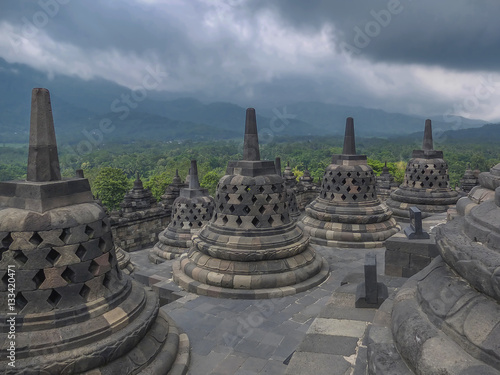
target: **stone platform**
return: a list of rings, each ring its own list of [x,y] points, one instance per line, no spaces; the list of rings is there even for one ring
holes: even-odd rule
[[[133,275],[137,280],[150,286],[159,293],[161,303],[171,302],[162,308],[190,338],[191,350],[191,360],[188,374],[194,375],[221,374],[351,374],[364,374],[366,366],[366,347],[363,341],[366,330],[375,314],[376,309],[354,309],[356,284],[362,281],[366,249],[334,249],[314,245],[314,249],[330,265],[331,275],[325,282],[307,291],[284,297],[261,300],[215,298],[188,293],[177,286],[172,280],[172,260],[168,260],[161,265],[151,265],[148,259],[148,249],[130,254],[137,269]],[[377,254],[379,280],[387,285],[390,291],[407,279],[384,276],[384,248],[372,250]],[[347,283],[341,287],[341,282]]]

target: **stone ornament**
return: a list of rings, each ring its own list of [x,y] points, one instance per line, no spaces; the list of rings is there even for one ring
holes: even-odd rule
[[[173,259],[186,252],[191,247],[192,243],[191,239],[192,235],[198,233],[203,227],[212,217],[214,209],[214,199],[209,195],[208,190],[200,187],[199,183],[196,160],[192,160],[190,171],[191,174],[189,188],[185,188],[181,189],[179,197],[174,200],[171,220],[166,229],[159,234],[157,242],[149,254],[149,259],[154,263],[161,263],[167,260]]]
[[[173,266],[174,281],[190,292],[218,297],[241,298],[269,298],[293,294],[310,288],[322,282],[328,276],[328,265],[309,245],[309,239],[290,217],[287,192],[283,178],[277,174],[274,161],[260,161],[255,109],[248,108],[246,118],[243,160],[229,162],[225,176],[220,179],[215,200],[215,211],[212,220],[196,235],[192,237],[193,245],[187,254],[183,255]]]
[[[180,374],[185,372],[189,358],[189,343],[186,335],[179,331],[172,320],[160,310],[158,298],[151,289],[142,287],[121,271],[115,251],[109,218],[102,207],[93,199],[87,179],[80,177],[61,180],[49,93],[47,89],[33,89],[30,137],[29,180],[0,182],[0,276],[4,282],[0,290],[1,349],[5,354],[10,342],[7,338],[7,311],[16,311],[16,368],[9,369],[6,356],[0,357],[0,362],[5,374],[68,374],[81,373],[104,374]],[[15,305],[9,303],[7,282],[10,268],[15,268]]]
[[[365,155],[357,155],[355,146],[354,125],[352,118],[347,118],[343,154],[333,156],[332,162],[325,171],[319,196],[306,207],[305,215],[298,224],[311,236],[311,242],[324,246],[337,247],[370,248],[383,246],[383,241],[399,231],[399,227],[392,217],[392,212],[377,197],[375,186],[375,175],[371,167],[367,166],[367,159]]]
[[[425,129],[422,149],[413,151],[412,159],[408,162],[405,174],[404,181],[397,190],[391,193],[390,198],[387,199],[387,204],[393,212],[395,217],[408,221],[409,216],[408,209],[412,206],[418,207],[422,212],[422,217],[425,218],[434,214],[445,212],[450,208],[455,205],[460,196],[457,192],[451,189],[449,185],[448,166],[443,157],[443,151],[438,151],[433,149],[432,127],[431,120],[427,119],[425,123]]]

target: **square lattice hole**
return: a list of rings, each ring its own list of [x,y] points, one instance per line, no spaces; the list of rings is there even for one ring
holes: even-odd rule
[[[47,302],[53,306],[53,307],[57,307],[57,305],[60,301],[62,297],[54,288],[51,293],[47,299]]]

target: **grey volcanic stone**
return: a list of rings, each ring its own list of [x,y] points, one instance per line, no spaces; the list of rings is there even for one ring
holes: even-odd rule
[[[290,217],[288,206],[288,191],[281,176],[277,175],[274,162],[259,160],[255,111],[249,108],[246,119],[244,161],[229,161],[226,173],[219,182],[215,201],[215,211],[212,219],[200,232],[192,237],[193,245],[187,254],[182,256],[173,268],[174,281],[188,291],[216,297],[245,298],[270,298],[292,294],[305,290],[318,284],[328,276],[328,267],[323,259],[310,247],[308,238]]]
[[[344,145],[345,151],[350,154],[333,155],[331,164],[325,170],[320,195],[306,207],[305,213],[298,225],[311,236],[312,242],[320,245],[334,247],[349,247],[364,248],[383,247],[383,241],[399,231],[399,226],[392,217],[392,212],[378,199],[375,186],[375,175],[372,168],[368,166],[366,156],[352,154],[355,150],[353,120],[348,118],[346,124],[346,135]]]

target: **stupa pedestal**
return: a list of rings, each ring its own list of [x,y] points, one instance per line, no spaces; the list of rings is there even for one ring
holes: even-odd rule
[[[367,248],[382,247],[383,241],[399,231],[399,227],[392,217],[392,212],[377,197],[375,186],[375,175],[371,167],[367,166],[367,159],[365,155],[356,155],[354,133],[354,126],[352,118],[347,119],[343,154],[333,156],[332,163],[326,168],[319,196],[306,207],[305,214],[299,223],[300,227],[311,236],[311,242],[324,246],[335,247]]]
[[[426,120],[423,145],[422,150],[414,150],[412,157],[407,165],[404,181],[397,190],[392,193],[386,203],[393,212],[395,217],[402,220],[407,221],[409,217],[408,209],[413,206],[418,207],[422,212],[422,217],[425,218],[434,214],[445,212],[454,206],[460,197],[458,193],[449,187],[448,164],[443,160],[443,151],[437,151],[433,149],[432,131],[431,120]]]
[[[173,269],[174,281],[190,292],[218,297],[239,298],[270,298],[293,294],[313,287],[325,280],[329,272],[327,263],[310,247],[308,238],[290,218],[287,206],[287,191],[282,178],[276,174],[274,162],[260,160],[255,113],[253,109],[247,109],[244,148],[244,160],[228,163],[226,175],[219,181],[215,203],[215,212],[213,218],[198,234],[193,236],[193,247],[174,264]]]
[[[150,261],[157,264],[177,257],[186,252],[192,245],[192,235],[198,233],[205,224],[211,219],[214,209],[214,202],[213,198],[209,196],[208,190],[200,187],[197,170],[197,165],[195,159],[191,163],[190,173],[191,173],[189,188],[185,188],[180,191],[180,195],[174,202],[171,220],[167,228],[158,235],[158,241],[150,252],[149,257]]]
[[[407,281],[393,299],[385,303],[374,318],[374,323],[370,329],[368,343],[369,374],[442,374],[446,375],[465,374],[500,374],[500,348],[499,344],[500,324],[500,188],[496,188],[495,199],[485,201],[474,207],[464,216],[460,216],[437,229],[436,239],[440,255],[427,267]]]
[[[159,309],[158,297],[151,289],[142,287],[123,274],[119,268],[112,238],[110,221],[102,207],[94,201],[87,178],[61,179],[49,94],[46,89],[33,89],[32,100],[28,181],[0,182],[0,268],[4,282],[0,290],[0,336],[1,350],[6,353],[14,340],[15,352],[15,368],[8,365],[9,359],[4,355],[0,359],[4,374],[179,374],[185,373],[189,357],[189,343],[186,335],[179,331],[172,320]],[[7,338],[13,318],[15,322],[15,340]],[[8,287],[8,279],[13,278],[15,286]]]

